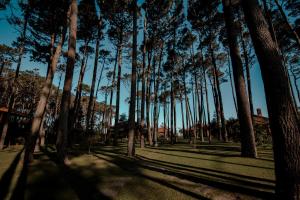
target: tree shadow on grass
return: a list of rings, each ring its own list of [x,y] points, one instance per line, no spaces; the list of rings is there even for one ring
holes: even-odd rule
[[[154,182],[163,186],[165,186],[171,189],[173,189],[184,194],[197,199],[207,200],[209,199],[205,197],[196,193],[186,190],[170,183],[168,181],[153,177],[143,174],[140,169],[140,166],[138,165],[134,161],[126,159],[123,159],[117,156],[115,156],[109,155],[114,159],[108,159],[101,157],[97,155],[93,155],[96,157],[100,159],[102,159],[108,162],[115,164],[123,170],[127,171],[136,176],[144,178]],[[160,199],[159,197],[156,199]]]
[[[141,172],[139,167],[134,165],[127,166],[131,170],[124,170],[123,167],[113,165],[105,166],[105,163],[112,163],[105,161],[105,159],[98,160],[91,156],[91,158],[100,162],[103,160],[104,163],[93,163],[83,166],[74,164],[70,167],[64,166],[60,166],[65,178],[77,194],[80,199],[89,199],[93,200],[100,199],[116,199],[121,191],[124,193],[125,191],[126,198],[130,199],[132,194],[136,199],[145,199],[145,197],[147,190],[152,190],[157,191],[153,185],[146,183],[144,178],[146,178],[156,183],[163,184],[154,178],[140,176]],[[163,185],[175,190],[179,191],[186,195],[199,199],[206,199],[201,196],[188,191],[183,190],[169,183],[165,182]],[[164,199],[169,198],[163,193],[155,193],[155,199]],[[55,155],[47,153],[52,160],[56,159]],[[123,160],[117,159],[113,162],[118,162]]]
[[[274,199],[274,193],[261,190],[252,187],[245,187],[249,182],[242,184],[241,183],[236,181],[238,180],[232,181],[236,184],[232,184],[228,181],[218,181],[210,179],[206,176],[201,176],[201,173],[197,172],[200,174],[198,176],[187,173],[174,170],[176,168],[174,165],[174,169],[166,168],[166,164],[162,164],[165,162],[160,161],[161,165],[150,161],[143,163],[137,160],[135,161],[130,161],[117,155],[115,156],[109,154],[108,156],[113,158],[112,160],[106,159],[109,162],[113,162],[120,167],[126,170],[133,171],[127,166],[137,166],[140,168],[148,169],[159,173],[166,174],[177,177],[177,178],[182,179],[188,180],[193,182],[207,185],[227,191],[236,192],[245,194],[262,198],[267,199]],[[274,189],[272,186],[266,185],[262,185],[267,189]],[[153,177],[149,177],[144,175],[145,174],[140,173],[139,176],[144,176],[145,178],[149,178],[153,179]],[[162,183],[160,184],[165,184],[165,181],[160,179],[155,180]],[[100,154],[105,155],[105,152],[95,152]],[[105,159],[102,156],[98,158]],[[189,190],[185,192],[191,193]],[[193,193],[197,196],[198,194]],[[181,167],[176,167],[179,168]],[[183,188],[178,188],[181,189]]]
[[[5,172],[2,177],[0,181],[0,199],[4,199],[7,195],[9,191],[9,186],[10,188],[11,182],[12,180],[21,157],[23,150],[23,148],[15,157],[13,161],[9,167]]]
[[[13,191],[11,198],[11,200],[21,200],[25,199],[25,195],[26,185],[28,173],[28,165],[24,165],[24,163],[20,174],[18,178],[17,183]]]
[[[163,167],[169,167],[175,169],[181,170],[185,170],[189,172],[192,172],[207,175],[234,181],[242,183],[251,185],[253,183],[252,182],[241,180],[244,179],[248,179],[253,181],[259,181],[268,183],[273,184],[275,184],[275,181],[273,180],[257,177],[250,176],[239,174],[228,172],[217,170],[200,167],[196,167],[188,165],[181,164],[164,161],[160,161],[158,160],[152,159],[142,156],[137,156],[137,158],[144,162],[157,165]],[[254,185],[273,189],[273,186],[269,187],[271,186],[267,184],[263,184],[256,182],[254,184]]]
[[[224,163],[229,164],[244,166],[248,167],[252,167],[266,169],[270,169],[274,170],[274,167],[269,167],[257,166],[248,164],[244,164],[232,162],[220,160],[214,159],[201,158],[197,157],[185,156],[174,154],[166,153],[159,151],[152,151],[148,149],[147,148],[147,152],[150,152],[164,155],[178,157],[194,159],[198,160],[202,160],[216,162]]]

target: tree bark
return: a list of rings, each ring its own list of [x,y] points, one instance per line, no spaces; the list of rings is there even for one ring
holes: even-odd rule
[[[141,135],[140,142],[140,147],[143,148],[145,147],[145,135],[144,131],[145,123],[145,102],[146,92],[145,79],[146,61],[146,36],[147,22],[145,17],[144,19],[144,28],[143,32],[144,36],[143,43],[142,58],[143,56],[142,73],[142,89],[141,106],[141,122],[140,127],[141,125],[141,132],[140,130]]]
[[[270,121],[270,125],[272,133],[275,167],[276,185],[275,192],[278,199],[300,199],[300,147],[300,124],[297,110],[293,102],[288,82],[288,76],[285,70],[279,50],[278,46],[274,42],[268,29],[267,23],[258,4],[257,0],[243,0],[241,1],[247,24],[249,28],[251,37],[254,45],[255,51],[259,61],[263,79]]]
[[[151,135],[150,114],[150,106],[151,86],[151,80],[150,82],[151,76],[151,63],[150,65],[151,59],[151,52],[148,52],[148,59],[147,76],[147,81],[146,86],[147,84],[146,101],[146,114],[147,130],[147,134],[150,147],[151,145],[152,147],[153,143]],[[155,62],[154,60],[154,64],[155,66]],[[155,60],[154,57],[153,59]]]
[[[238,111],[238,117],[240,125],[241,139],[241,155],[245,157],[253,157],[253,158],[257,157],[257,153],[253,126],[249,100],[247,94],[244,77],[243,70],[243,65],[239,50],[238,41],[237,43],[238,38],[234,30],[234,15],[232,6],[230,0],[223,0],[223,7],[229,45],[231,60],[232,64],[235,87],[237,99]]]
[[[101,23],[99,19],[98,32],[98,36],[96,40],[96,44],[95,49],[96,49],[95,54],[94,65],[92,81],[90,93],[88,106],[87,110],[86,123],[86,130],[87,132],[92,131],[93,127],[91,127],[91,123],[92,117],[91,119],[92,114],[92,110],[94,101],[94,96],[97,72],[98,68],[98,64],[99,52],[100,43],[101,29],[100,30]],[[90,133],[87,134],[90,135]]]
[[[136,94],[136,81],[137,61],[137,11],[137,0],[133,0],[133,27],[133,32],[132,59],[132,64],[131,85],[130,103],[129,114],[129,121],[128,142],[128,156],[130,157],[135,155],[135,145],[134,141],[135,131],[135,114]]]
[[[76,50],[77,28],[77,15],[78,13],[77,0],[72,0],[70,4],[70,8],[71,8],[70,12],[69,33],[68,56],[67,61],[67,65],[65,75],[64,85],[61,102],[58,126],[58,131],[56,143],[57,152],[59,160],[64,163],[68,165],[67,148],[68,127],[69,128],[68,124],[68,120],[70,111],[71,103],[71,97],[72,83],[74,71],[74,67],[76,60]]]
[[[87,51],[88,46],[88,42],[85,42],[84,50],[81,65],[79,77],[77,85],[75,98],[74,105],[74,114],[72,117],[71,123],[73,126],[74,129],[77,123],[77,120],[80,107],[81,101],[82,86],[85,73],[88,60],[88,49]]]
[[[118,60],[118,68],[117,83],[116,100],[116,107],[115,120],[114,131],[113,144],[116,145],[117,145],[119,133],[118,126],[119,122],[119,118],[120,102],[120,92],[121,86],[122,64],[122,48],[120,45],[119,49]],[[122,45],[122,42],[121,43]]]
[[[223,105],[222,95],[220,87],[220,83],[219,78],[218,71],[217,67],[214,53],[212,49],[211,50],[212,64],[213,64],[215,76],[216,85],[217,95],[218,93],[217,97],[219,102],[220,110],[221,126],[222,124],[221,128],[222,138],[224,142],[226,142],[228,141],[228,137],[226,127],[226,120],[224,116],[224,112]]]
[[[51,61],[50,69],[48,71],[44,85],[40,95],[40,99],[35,112],[33,120],[30,134],[28,138],[28,143],[26,144],[25,151],[25,160],[30,162],[33,159],[32,154],[34,150],[35,144],[41,124],[43,115],[44,114],[47,103],[48,98],[50,94],[53,79],[56,69],[57,65],[65,39],[66,31],[66,27],[64,27],[64,29],[61,35],[60,40],[55,50],[55,52]]]

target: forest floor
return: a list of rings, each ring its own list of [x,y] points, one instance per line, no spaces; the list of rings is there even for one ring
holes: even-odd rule
[[[165,144],[160,147],[152,148],[136,149],[136,158],[128,158],[126,154],[126,144],[122,143],[118,146],[93,146],[92,153],[87,154],[85,149],[74,148],[70,156],[71,165],[67,166],[58,166],[54,149],[50,148],[35,154],[35,161],[27,167],[22,166],[23,151],[21,146],[8,150],[0,151],[0,199],[52,199],[75,199],[119,199],[130,200],[151,199],[155,200],[166,199],[174,200],[185,199],[214,199],[218,200],[249,199],[273,199],[275,182],[274,173],[274,166],[271,147],[258,147],[258,159],[244,158],[240,157],[240,146],[235,143],[219,143],[209,144],[205,143],[199,144],[195,147],[182,143],[174,145]]]

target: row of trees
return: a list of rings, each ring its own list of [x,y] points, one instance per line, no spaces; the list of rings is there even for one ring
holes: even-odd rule
[[[299,199],[300,161],[299,112],[296,108],[300,98],[297,82],[299,78],[299,54],[300,44],[298,26],[299,11],[298,1],[266,1],[248,0],[234,1],[230,0],[214,1],[190,0],[186,2],[179,0],[146,0],[139,6],[136,0],[121,0],[115,1],[95,0],[62,0],[50,1],[30,0],[19,3],[22,13],[22,18],[13,17],[8,20],[20,29],[20,36],[15,44],[17,51],[14,56],[17,66],[11,89],[11,94],[7,101],[8,115],[13,109],[16,96],[16,84],[19,77],[19,72],[25,50],[29,52],[33,60],[46,63],[48,67],[46,76],[35,111],[30,134],[26,147],[25,160],[30,162],[37,141],[49,98],[54,76],[60,63],[66,63],[63,89],[60,101],[56,144],[58,156],[62,162],[68,163],[67,146],[68,138],[76,127],[79,117],[85,75],[89,57],[94,54],[93,74],[85,122],[85,133],[89,138],[94,130],[95,103],[100,89],[105,95],[104,109],[101,122],[102,130],[107,133],[106,141],[116,144],[119,135],[121,83],[126,78],[130,79],[128,155],[135,156],[135,135],[139,133],[141,147],[145,147],[145,136],[150,144],[157,147],[160,106],[162,104],[164,127],[167,123],[171,144],[176,143],[178,109],[177,101],[180,105],[183,134],[188,136],[191,143],[195,144],[198,137],[203,142],[206,135],[209,142],[214,134],[221,140],[227,142],[228,138],[224,113],[221,84],[227,80],[225,66],[229,66],[228,73],[232,89],[232,94],[240,126],[241,156],[257,158],[255,139],[253,98],[251,88],[250,66],[254,66],[256,57],[262,73],[273,141],[276,181],[276,193],[280,199]],[[124,54],[129,50],[132,63],[131,73],[123,76]],[[209,104],[209,86],[211,86],[217,131],[212,130],[211,108]],[[106,37],[110,40],[115,51],[114,57],[105,49],[100,48]],[[77,64],[80,70],[73,101],[72,94],[74,69]],[[105,68],[110,62],[114,66],[107,73],[109,82],[101,88],[101,82]],[[9,126],[9,117],[4,120],[1,138],[2,146]],[[99,60],[103,61],[99,73],[98,67]],[[107,130],[114,123],[114,132]],[[6,61],[4,57],[0,59],[3,66]],[[143,24],[140,30],[139,19]],[[152,104],[153,110],[152,117],[150,110]],[[187,6],[187,15],[185,15],[185,6]],[[68,51],[64,51],[67,42]],[[116,99],[114,110],[113,99]]]

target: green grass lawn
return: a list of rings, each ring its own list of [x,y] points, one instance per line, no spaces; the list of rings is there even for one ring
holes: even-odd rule
[[[7,199],[126,199],[130,200],[147,199],[216,199],[220,200],[241,199],[272,199],[274,194],[274,164],[272,158],[272,151],[269,146],[258,148],[259,158],[255,159],[240,157],[239,145],[234,143],[198,144],[196,148],[187,144],[165,145],[155,148],[136,149],[137,157],[129,159],[126,155],[126,144],[122,143],[117,147],[107,146],[94,146],[92,154],[86,154],[82,149],[76,148],[72,151],[70,158],[71,166],[57,166],[54,150],[50,148],[35,155],[36,159],[28,168],[22,168],[21,164],[22,156],[18,154],[21,150],[11,152],[7,151],[0,152],[0,178],[3,186],[11,176],[15,178],[9,184],[9,188],[4,190],[0,186],[0,190],[6,193],[1,195]]]

